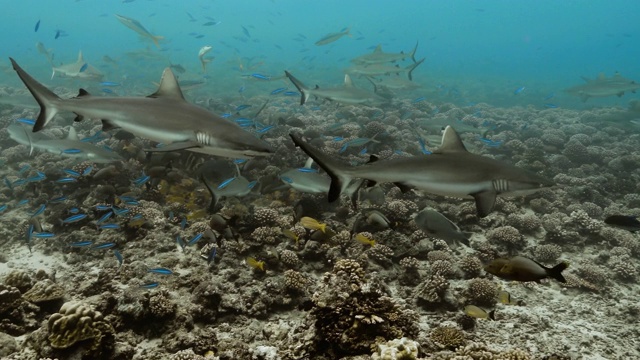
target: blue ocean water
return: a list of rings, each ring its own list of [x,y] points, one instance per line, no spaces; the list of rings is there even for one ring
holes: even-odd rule
[[[1,36],[4,57],[12,56],[39,78],[50,76],[50,68],[45,57],[38,53],[34,44],[41,42],[54,53],[54,63],[67,63],[77,59],[77,51],[82,50],[86,60],[106,73],[106,79],[116,81],[139,79],[143,82],[156,81],[163,68],[170,63],[183,65],[195,77],[199,76],[198,50],[207,44],[214,48],[209,55],[215,56],[207,74],[211,79],[208,85],[213,94],[234,93],[244,85],[249,93],[253,90],[238,75],[249,73],[280,75],[285,68],[323,86],[340,83],[351,58],[369,52],[380,43],[387,52],[409,51],[419,42],[416,58],[426,57],[425,63],[415,70],[415,81],[430,90],[437,86],[453,88],[464,95],[464,101],[509,105],[537,104],[551,92],[559,96],[564,88],[582,83],[580,76],[595,78],[601,71],[611,76],[616,70],[629,79],[640,79],[640,71],[637,65],[640,37],[635,16],[640,7],[637,1],[457,1],[453,2],[408,0],[400,2],[368,1],[216,1],[65,1],[47,2],[30,0],[5,2]],[[124,26],[114,17],[115,13],[138,20],[151,33],[164,37],[159,49]],[[323,47],[313,43],[326,34],[340,31],[348,27],[351,34]],[[143,60],[134,60],[124,54],[148,48],[151,55]],[[568,97],[554,100],[568,107],[583,106],[578,98]],[[626,99],[609,98],[594,100],[599,104],[624,104]],[[119,62],[118,68],[104,64],[104,54]],[[18,85],[18,79],[8,72],[4,76],[6,83]],[[526,90],[515,98],[513,91],[524,86]],[[262,94],[273,89],[266,87],[255,91]],[[33,30],[40,21],[38,32]]]

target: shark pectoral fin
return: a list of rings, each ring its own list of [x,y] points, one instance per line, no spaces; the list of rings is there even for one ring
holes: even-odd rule
[[[74,118],[74,122],[80,122],[84,120],[84,116],[81,115],[76,113],[76,117]]]
[[[79,89],[79,94],[75,97],[78,98],[88,96],[90,96],[90,93],[84,89],[82,88]]]
[[[412,188],[409,186],[405,184],[399,182],[395,182],[394,185],[395,185],[400,189],[402,193],[405,193],[411,190]]]
[[[104,119],[102,121],[102,131],[107,131],[119,128],[119,126],[108,120]]]
[[[202,147],[200,143],[193,141],[184,141],[182,142],[175,142],[161,147],[145,149],[144,152],[169,152],[189,149],[193,148]]]
[[[475,200],[476,204],[477,213],[478,217],[482,218],[487,216],[488,214],[492,212],[495,206],[496,199],[497,193],[493,191],[483,191],[475,194],[471,194]]]

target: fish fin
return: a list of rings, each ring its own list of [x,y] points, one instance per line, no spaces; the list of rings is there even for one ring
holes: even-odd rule
[[[58,104],[61,100],[57,95],[36,80],[20,67],[14,59],[10,58],[13,68],[17,73],[19,77],[40,106],[40,112],[32,131],[35,132],[40,131],[46,124],[52,120],[59,111]]]
[[[143,150],[146,152],[169,152],[189,149],[194,148],[203,147],[200,143],[193,141],[184,141],[180,142],[174,142],[170,144],[161,147],[155,148],[150,148]]]
[[[376,53],[380,53],[384,52],[382,50],[381,44],[378,44],[376,48],[375,48],[373,52],[374,54]]]
[[[418,46],[418,41],[417,41],[415,46],[411,53],[410,52],[410,56],[414,63],[418,63],[417,62],[415,58],[415,54],[417,50]]]
[[[74,122],[80,122],[84,120],[84,116],[81,115],[76,113],[76,117],[74,118]]]
[[[82,88],[79,89],[79,94],[75,97],[78,98],[88,96],[90,96],[90,93],[86,90]]]
[[[412,73],[418,66],[424,62],[426,58],[424,58],[419,61],[415,62],[414,64],[410,65],[407,67],[408,71],[408,78],[411,82],[412,80]]]
[[[69,140],[73,140],[77,141],[79,140],[77,134],[77,133],[74,127],[72,125],[69,130],[69,132],[67,138]]]
[[[449,125],[443,131],[442,141],[441,146],[433,153],[438,154],[456,152],[467,152],[467,150],[454,128]]]
[[[160,48],[159,41],[164,39],[164,37],[162,36],[152,36],[151,38],[154,43],[156,46],[156,47]]]
[[[177,80],[174,74],[170,68],[165,68],[160,83],[158,90],[154,93],[146,97],[153,98],[171,98],[175,100],[180,100],[185,101],[184,97],[181,90]]]
[[[496,320],[495,317],[495,310],[490,310],[492,311],[488,312],[488,318],[495,321]]]
[[[365,185],[363,185],[367,188],[373,187],[376,186],[377,182],[376,181],[367,179]]]
[[[496,198],[496,192],[492,191],[484,191],[473,194],[471,194],[475,200],[476,204],[477,213],[478,217],[482,218],[487,216],[488,214],[492,212],[495,206]]]
[[[83,55],[81,50],[80,49],[78,56],[77,64],[78,63],[84,63]]]
[[[297,147],[299,147],[309,156],[330,176],[331,180],[328,196],[328,201],[333,202],[337,200],[342,192],[347,188],[351,181],[351,176],[347,175],[348,167],[339,163],[332,158],[302,140],[298,135],[290,134],[290,136]]]
[[[108,120],[104,119],[102,121],[102,131],[108,131],[119,128],[119,126]]]
[[[370,155],[369,159],[367,163],[368,164],[373,163],[379,160],[379,157],[375,155]]]
[[[204,176],[204,175],[200,174],[200,178],[209,192],[212,198],[209,206],[207,210],[210,214],[215,213],[215,208],[218,202],[218,198],[216,194],[213,190],[209,183]]]
[[[308,91],[308,88],[299,80],[287,71],[285,69],[285,74],[287,78],[291,81],[301,94],[301,98],[300,105],[304,105],[308,100],[310,95]],[[317,84],[315,88],[318,88]]]
[[[400,189],[402,193],[405,193],[411,190],[412,188],[409,186],[405,184],[399,182],[395,182],[394,185],[395,185]]]
[[[347,74],[345,74],[344,82],[344,86],[350,88],[354,87],[351,77]]]
[[[551,277],[562,283],[566,283],[566,280],[562,274],[562,270],[563,271],[568,268],[569,264],[569,263],[565,261],[551,268],[545,268],[546,271],[549,277]]]

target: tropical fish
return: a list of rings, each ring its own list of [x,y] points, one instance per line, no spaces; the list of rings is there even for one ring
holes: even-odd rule
[[[141,36],[151,40],[159,49],[159,41],[164,37],[151,34],[140,22],[134,19],[126,17],[121,15],[115,14],[116,18],[123,24],[127,27],[141,35]]]
[[[640,231],[640,222],[637,218],[633,216],[621,215],[612,215],[607,217],[604,221],[606,224],[633,232]]]
[[[319,230],[324,233],[326,230],[326,225],[325,223],[321,223],[317,220],[310,217],[304,217],[300,218],[300,224],[305,228],[311,230]]]
[[[124,261],[124,259],[121,253],[116,249],[113,250],[114,255],[116,258],[118,262],[120,268],[123,265]]]
[[[81,241],[79,242],[74,242],[69,244],[69,246],[74,247],[86,247],[91,245],[94,243],[91,241]]]
[[[66,218],[61,222],[64,224],[74,223],[85,219],[86,217],[87,219],[87,214],[77,214]]]
[[[259,261],[252,257],[247,257],[245,260],[246,264],[253,268],[253,269],[265,272],[265,262],[263,261]]]
[[[503,290],[499,292],[498,298],[500,302],[501,303],[505,305],[516,305],[520,306],[525,304],[522,300],[516,300],[512,298],[510,293],[506,291]]]
[[[495,320],[495,310],[488,312],[474,305],[467,305],[464,309],[465,314],[474,318]]]
[[[420,230],[435,238],[441,239],[454,246],[461,242],[469,247],[469,234],[462,232],[459,227],[446,217],[435,210],[426,208],[421,211],[414,217],[414,221]]]
[[[372,247],[376,244],[376,241],[372,239],[371,239],[362,233],[358,233],[355,237],[355,240],[363,244],[368,245]]]
[[[204,73],[206,73],[206,65],[214,59],[210,57],[205,58],[205,55],[212,50],[212,46],[204,46],[199,50],[198,57],[202,65],[203,74]]]
[[[151,283],[146,283],[142,285],[140,285],[140,288],[148,289],[152,289],[158,287],[159,285],[159,283],[157,282],[149,282]]]
[[[151,268],[147,270],[148,272],[157,274],[166,275],[173,275],[174,273],[173,271],[167,268],[160,267],[158,268]]]
[[[349,32],[349,30],[351,29],[347,28],[339,32],[334,33],[330,33],[322,37],[322,38],[315,42],[315,45],[320,46],[326,45],[330,43],[334,42],[346,35],[351,36]]]
[[[478,217],[483,217],[492,212],[498,195],[528,194],[554,184],[538,175],[494,159],[473,154],[467,151],[460,138],[453,128],[447,127],[444,131],[441,147],[431,155],[398,158],[375,162],[375,157],[366,166],[354,167],[348,166],[321,152],[304,141],[297,135],[289,134],[294,142],[324,170],[328,173],[332,180],[328,196],[329,203],[337,200],[355,177],[378,182],[392,182],[405,192],[413,188],[444,196],[471,197],[475,199]]]
[[[112,248],[116,246],[116,243],[112,242],[106,242],[108,243],[97,244],[93,246],[93,249],[95,249],[99,250]]]
[[[485,267],[485,271],[498,277],[507,280],[526,282],[533,281],[538,282],[543,279],[548,278],[553,278],[561,283],[567,283],[562,273],[569,265],[567,262],[563,262],[551,268],[546,267],[533,260],[520,256],[516,256],[510,259],[500,258],[494,260]]]
[[[36,32],[38,31],[40,26],[41,20],[38,20],[35,25],[34,30]]]
[[[26,73],[12,58],[11,61],[14,69],[41,106],[41,111],[32,131],[39,132],[58,112],[67,111],[77,114],[76,120],[81,122],[85,117],[103,119],[103,130],[118,128],[144,138],[168,145],[147,150],[153,152],[188,150],[213,155],[242,158],[260,155],[267,155],[271,153],[270,145],[245,131],[235,124],[217,116],[207,110],[186,102],[174,75],[169,68],[165,69],[158,91],[147,97],[93,97],[82,89],[78,98],[65,100],[60,98]]]

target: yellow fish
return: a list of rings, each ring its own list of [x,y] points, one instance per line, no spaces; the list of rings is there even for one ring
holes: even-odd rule
[[[504,291],[500,291],[499,296],[499,300],[502,304],[509,305],[516,305],[520,306],[524,305],[523,301],[521,300],[516,300],[512,298],[510,293],[506,291],[502,290]]]
[[[284,229],[286,230],[282,230],[282,234],[288,238],[292,239],[296,244],[297,246],[299,243],[299,236],[295,233],[292,231],[288,229]]]
[[[469,315],[468,316],[480,319],[488,319],[495,320],[495,310],[488,312],[474,305],[467,305],[464,309],[465,314]]]
[[[247,257],[245,261],[249,266],[257,270],[264,272],[265,270],[264,265],[265,267],[265,262],[263,261],[259,261],[252,257]]]
[[[325,223],[321,223],[317,220],[310,217],[303,217],[300,219],[300,223],[304,228],[312,230],[319,230],[324,233],[325,233],[326,229],[326,225]]]
[[[372,239],[369,238],[361,233],[359,233],[355,236],[355,240],[363,244],[372,246],[373,247],[376,243],[376,241]]]

